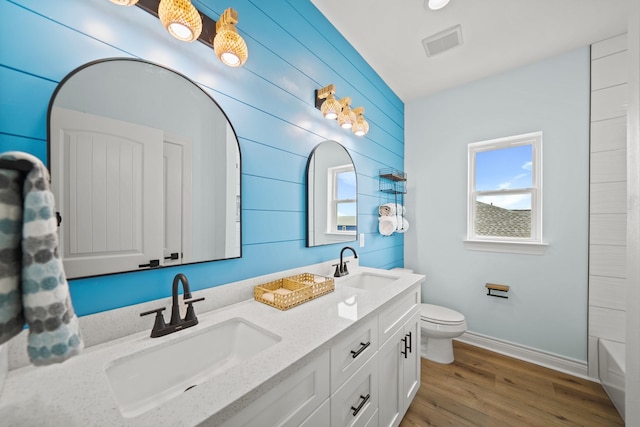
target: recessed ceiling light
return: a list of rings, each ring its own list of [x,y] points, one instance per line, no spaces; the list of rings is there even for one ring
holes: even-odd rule
[[[438,10],[446,6],[449,2],[449,0],[425,0],[424,4],[425,8],[428,8],[432,10]]]

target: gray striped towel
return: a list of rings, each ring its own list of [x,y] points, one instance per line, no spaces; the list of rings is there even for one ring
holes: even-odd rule
[[[16,160],[21,159],[27,160],[34,165],[23,181],[20,172],[7,169],[0,169],[0,345],[21,332],[25,323],[29,326],[28,353],[33,365],[45,365],[62,362],[81,351],[84,346],[79,329],[79,322],[72,305],[68,285],[58,250],[57,224],[54,198],[49,188],[49,175],[47,169],[38,158],[26,153],[10,152],[0,155],[2,159]]]

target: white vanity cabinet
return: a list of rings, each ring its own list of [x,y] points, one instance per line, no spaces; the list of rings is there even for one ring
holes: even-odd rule
[[[415,396],[420,385],[420,313],[419,308],[421,291],[417,290],[403,297],[380,314],[380,333],[389,338],[382,342],[378,353],[380,378],[379,401],[379,423],[380,427],[398,426],[408,407]]]
[[[398,426],[420,385],[420,342],[419,323],[420,285],[416,284],[391,302],[383,306],[379,312],[355,323],[334,340],[329,348],[222,424],[226,427],[251,426],[356,427]]]

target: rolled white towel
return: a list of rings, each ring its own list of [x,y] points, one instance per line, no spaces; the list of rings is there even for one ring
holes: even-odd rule
[[[407,231],[409,228],[409,223],[406,218],[402,217],[398,217],[397,221],[398,221],[397,229],[395,231],[399,233],[403,233]]]
[[[388,236],[392,235],[395,230],[396,232],[397,224],[397,218],[394,214],[394,216],[380,216],[379,219],[379,226],[378,226],[380,234],[385,235],[383,236]]]
[[[395,207],[391,204],[384,204],[379,206],[379,215],[382,216],[391,216],[395,215]]]
[[[387,203],[379,206],[379,214],[382,216],[406,215],[406,209],[403,205],[394,203]]]
[[[265,293],[261,295],[264,300],[271,302],[274,302],[274,294],[272,293]]]

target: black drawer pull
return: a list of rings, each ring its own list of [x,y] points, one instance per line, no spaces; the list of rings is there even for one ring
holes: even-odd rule
[[[369,347],[371,343],[370,342],[370,341],[366,343],[360,343],[361,347],[357,351],[351,350],[351,354],[354,359],[358,357],[365,349]]]
[[[360,397],[362,400],[358,407],[356,408],[352,406],[351,405],[351,410],[353,410],[353,416],[356,416],[365,405],[366,403],[370,398],[370,394],[365,395],[367,396],[363,396],[361,395]]]
[[[159,267],[160,264],[159,259],[153,259],[147,264],[139,264],[139,268],[149,267],[150,268],[154,268]]]
[[[407,342],[407,336],[405,336],[405,337],[400,340],[404,343],[404,350],[401,350],[401,354],[404,355],[405,360],[408,357],[407,352],[408,347]]]
[[[408,347],[410,354],[412,351],[412,331],[405,335],[408,337]]]

